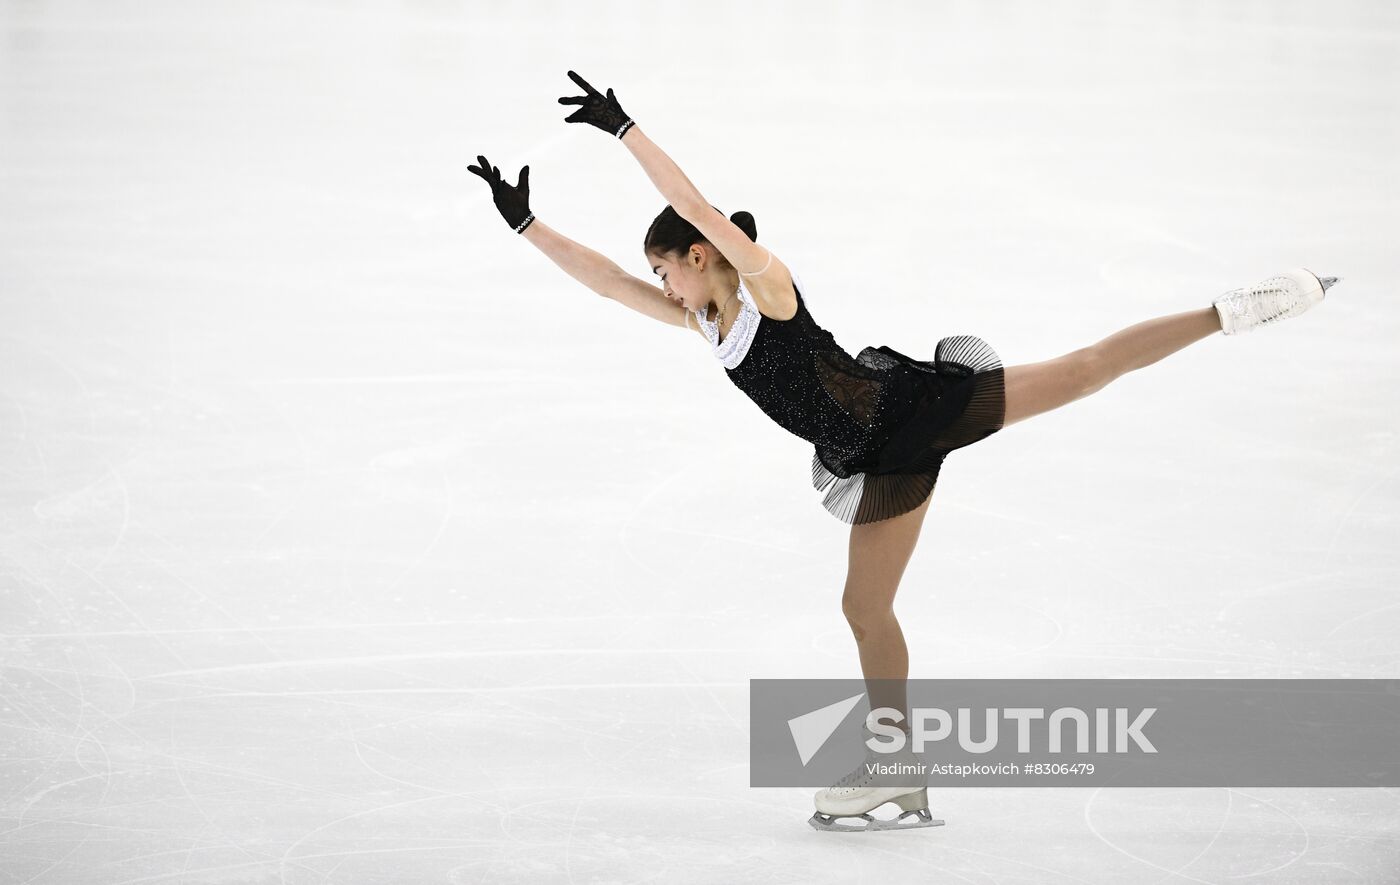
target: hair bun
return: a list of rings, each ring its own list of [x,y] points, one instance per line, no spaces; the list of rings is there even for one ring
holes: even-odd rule
[[[730,216],[730,220],[737,226],[747,234],[751,241],[756,241],[757,237],[757,231],[755,219],[752,214],[746,211],[739,211]]]

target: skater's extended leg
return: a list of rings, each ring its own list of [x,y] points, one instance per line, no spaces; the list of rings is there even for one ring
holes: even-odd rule
[[[908,710],[905,687],[909,669],[907,647],[893,609],[893,599],[916,544],[932,494],[920,506],[902,515],[884,520],[851,526],[848,573],[842,600],[842,609],[855,637],[872,709],[883,706],[893,707],[903,713],[907,724]]]
[[[1099,390],[1123,374],[1147,366],[1193,343],[1222,330],[1219,317],[1213,306],[1145,320],[1119,331],[1091,345],[1047,361],[1007,367],[1004,373],[1006,413],[1003,427],[1062,406]]]

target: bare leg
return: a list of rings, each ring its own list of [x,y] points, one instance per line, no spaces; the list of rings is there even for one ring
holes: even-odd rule
[[[1194,342],[1222,330],[1214,306],[1151,319],[1132,325],[1096,343],[1053,359],[1037,363],[1006,367],[1005,375],[1006,416],[1003,427],[1062,406],[1099,390],[1125,373],[1154,363]]]
[[[908,716],[906,684],[909,668],[907,646],[893,610],[893,600],[913,551],[933,495],[916,509],[891,519],[851,526],[848,574],[842,600],[843,612],[855,636],[872,708],[891,707]],[[1150,364],[1221,329],[1215,309],[1211,307],[1147,320],[1120,331],[1092,345],[1045,362],[1005,368],[1007,416],[1003,426],[1058,407],[1096,391],[1124,373]]]
[[[905,683],[909,668],[907,646],[893,610],[893,599],[915,546],[932,498],[932,494],[920,506],[902,515],[871,523],[853,525],[851,530],[848,573],[841,606],[855,637],[872,710],[884,706],[899,710],[906,718],[902,723],[907,729],[909,713]]]

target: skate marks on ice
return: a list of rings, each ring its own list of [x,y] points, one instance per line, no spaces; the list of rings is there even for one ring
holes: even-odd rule
[[[1306,860],[1312,841],[1309,827],[1296,815],[1251,791],[1229,788],[1187,791],[1146,789],[1117,791],[1095,788],[1085,801],[1083,819],[1088,831],[1110,849],[1134,862],[1163,874],[1163,878],[1216,885],[1222,872],[1217,867],[1224,862],[1230,869],[1229,878],[1272,877]],[[1178,831],[1176,844],[1165,848],[1154,835],[1136,824],[1123,826],[1122,819],[1135,819],[1144,806],[1173,809],[1195,821],[1216,817],[1214,828],[1191,827],[1190,831]],[[1361,875],[1361,870],[1349,870],[1344,864],[1326,863],[1333,873],[1339,869]],[[1121,832],[1105,833],[1109,821],[1118,821]],[[1236,856],[1244,845],[1253,845],[1253,850],[1244,853],[1245,861]],[[1298,791],[1277,791],[1287,796]]]

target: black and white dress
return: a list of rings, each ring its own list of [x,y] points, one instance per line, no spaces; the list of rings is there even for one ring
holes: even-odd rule
[[[816,490],[825,492],[823,507],[846,524],[862,524],[890,518],[917,508],[931,493],[946,454],[985,438],[1001,428],[1005,417],[1003,367],[996,352],[976,336],[951,336],[938,340],[932,361],[919,361],[885,346],[865,348],[853,358],[808,313],[800,279],[792,275],[799,309],[789,321],[762,316],[741,277],[738,293],[741,308],[728,335],[720,342],[718,328],[703,309],[696,316],[731,381],[784,429],[814,444],[811,479]]]

